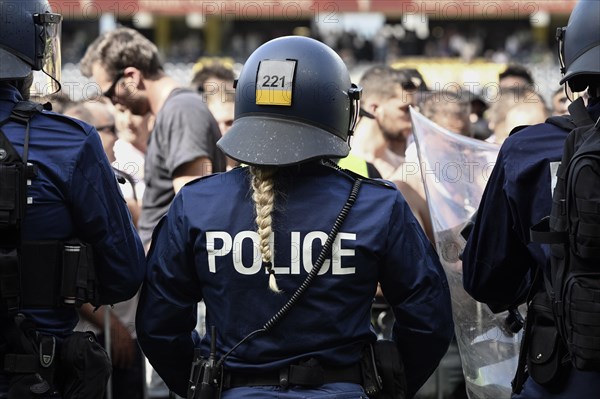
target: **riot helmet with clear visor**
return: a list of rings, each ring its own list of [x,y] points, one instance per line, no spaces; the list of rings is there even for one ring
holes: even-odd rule
[[[600,74],[600,0],[582,0],[577,3],[570,16],[568,25],[557,29],[558,55],[562,76],[560,84],[567,82],[573,92],[582,92],[592,83],[598,80],[598,76],[590,77]]]
[[[33,83],[30,94],[47,95],[55,93],[60,90],[61,60],[61,52],[60,45],[62,16],[53,12],[47,0],[0,0],[0,80],[19,80],[27,78],[33,72]]]

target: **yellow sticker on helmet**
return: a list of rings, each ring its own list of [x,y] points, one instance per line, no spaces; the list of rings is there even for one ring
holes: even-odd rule
[[[256,104],[261,105],[292,106],[292,97],[294,73],[296,65],[296,60],[263,60],[259,65],[256,84]]]

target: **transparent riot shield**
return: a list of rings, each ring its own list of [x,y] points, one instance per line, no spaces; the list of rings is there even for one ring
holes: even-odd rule
[[[499,150],[499,146],[449,132],[411,108],[412,125],[419,159],[419,164],[433,226],[437,250],[449,282],[451,294],[456,337],[460,351],[467,392],[470,399],[486,399],[509,398],[511,390],[510,383],[516,370],[521,333],[513,334],[506,325],[507,312],[494,315],[487,306],[472,299],[463,289],[462,278],[462,263],[459,257],[466,243],[461,231],[467,226],[476,211]]]

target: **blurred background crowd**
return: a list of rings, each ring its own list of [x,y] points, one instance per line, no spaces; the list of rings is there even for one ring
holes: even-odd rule
[[[85,93],[85,79],[79,74],[77,65],[89,44],[101,32],[119,26],[133,27],[155,43],[163,55],[170,74],[183,82],[191,80],[193,63],[201,56],[227,57],[240,64],[259,45],[272,38],[284,35],[297,34],[318,38],[336,50],[357,76],[370,63],[411,63],[423,73],[428,84],[439,89],[450,83],[458,83],[477,93],[492,80],[503,64],[518,62],[528,67],[540,91],[548,101],[559,73],[556,65],[555,34],[557,27],[564,26],[575,2],[549,0],[534,2],[522,0],[483,1],[417,0],[274,1],[132,0],[88,0],[84,1],[54,0],[52,6],[64,15],[62,51],[63,57],[63,83],[76,100]]]

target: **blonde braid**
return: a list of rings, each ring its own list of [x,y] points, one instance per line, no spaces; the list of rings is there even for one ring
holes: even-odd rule
[[[275,193],[274,188],[274,176],[277,170],[276,168],[258,167],[250,167],[250,172],[253,176],[252,181],[253,194],[252,197],[255,204],[257,229],[260,239],[260,249],[266,270],[269,274],[269,287],[273,292],[280,293],[281,291],[278,287],[273,268],[274,254],[270,243],[270,239],[272,232],[272,212],[274,208]]]

